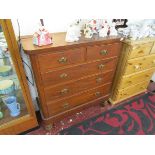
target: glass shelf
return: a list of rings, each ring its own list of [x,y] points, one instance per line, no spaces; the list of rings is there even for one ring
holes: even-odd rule
[[[16,71],[9,51],[7,45],[4,34],[3,35],[1,24],[0,27],[0,125],[2,125],[11,121],[15,120],[28,114],[27,108],[24,100],[23,95],[18,77],[16,73]]]

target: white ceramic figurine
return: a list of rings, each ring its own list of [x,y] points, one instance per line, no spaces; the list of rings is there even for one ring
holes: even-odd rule
[[[106,37],[108,34],[109,31],[109,27],[106,21],[102,26],[102,27],[99,31],[99,37]]]
[[[81,35],[80,20],[77,21],[70,25],[68,29],[67,30],[65,41],[68,42],[74,42],[79,40],[79,38]]]
[[[86,24],[84,30],[85,39],[86,38],[92,38],[93,34],[92,28],[91,28],[89,24]]]
[[[110,36],[117,36],[118,34],[116,28],[115,29],[116,23],[114,22],[112,22],[110,26]]]

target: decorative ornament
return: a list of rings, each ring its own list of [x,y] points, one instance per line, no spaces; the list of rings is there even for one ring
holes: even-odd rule
[[[93,34],[97,34],[98,32],[99,27],[97,21],[98,20],[93,19],[89,21],[88,24],[91,28],[93,33]]]
[[[114,22],[112,22],[110,26],[110,31],[109,35],[112,36],[117,36],[118,34],[116,28],[116,23]]]
[[[74,42],[79,40],[79,37],[81,37],[81,33],[80,22],[82,20],[77,20],[77,21],[70,25],[68,29],[67,30],[65,41],[68,42]]]
[[[89,24],[85,24],[84,32],[85,38],[92,38],[93,34],[92,28]]]
[[[51,38],[49,33],[45,28],[43,22],[43,20],[41,20],[41,25],[38,31],[34,33],[33,38],[33,44],[38,46],[42,46],[52,44],[52,38]]]
[[[99,31],[99,37],[106,37],[108,34],[110,30],[110,28],[106,20],[105,19],[102,23],[101,28]]]

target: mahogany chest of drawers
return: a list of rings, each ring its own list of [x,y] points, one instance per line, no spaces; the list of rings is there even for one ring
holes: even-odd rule
[[[111,92],[111,88],[117,64],[118,59],[121,49],[121,43],[119,37],[114,37],[100,38],[97,36],[95,36],[91,39],[86,39],[82,36],[78,42],[70,43],[65,43],[65,33],[58,33],[52,34],[53,40],[53,44],[48,46],[40,47],[34,46],[32,43],[32,37],[22,37],[22,45],[24,50],[30,57],[31,62],[35,78],[37,88],[39,96],[40,108],[42,113],[42,117],[45,124],[47,128],[50,128],[52,123],[56,120],[63,118],[66,115],[77,112],[83,108],[85,108],[93,104],[97,104],[104,101],[108,100]]]
[[[148,85],[155,70],[155,39],[153,38],[147,38],[145,39],[136,41],[126,40],[123,42],[122,53],[115,78],[114,83],[112,90],[110,101],[114,104],[126,99],[144,92],[146,92]]]

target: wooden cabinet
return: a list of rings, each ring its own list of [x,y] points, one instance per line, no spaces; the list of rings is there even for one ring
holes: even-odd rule
[[[128,40],[123,41],[123,49],[119,64],[118,66],[116,75],[114,83],[110,100],[114,104],[133,96],[141,93],[146,91],[150,80],[152,75],[155,70],[155,58],[154,45],[155,39],[153,38],[146,38],[146,39],[134,41]]]
[[[2,28],[2,32],[0,32],[0,134],[6,135],[7,134],[19,134],[22,132],[26,131],[35,127],[38,126],[37,120],[35,115],[35,111],[32,102],[24,70],[18,46],[16,39],[11,22],[11,20],[0,20],[0,27]]]
[[[96,104],[107,101],[111,92],[111,88],[119,55],[121,50],[121,43],[119,37],[114,37],[100,38],[97,36],[95,36],[91,39],[86,39],[82,36],[78,42],[70,43],[65,43],[65,37],[66,33],[58,33],[52,34],[53,40],[53,44],[48,46],[40,47],[34,46],[32,43],[32,37],[22,37],[22,45],[24,50],[30,57],[31,62],[39,94],[40,108],[42,112],[42,117],[46,127],[50,128],[52,123],[56,120],[60,119],[69,114],[77,112],[93,104]]]

